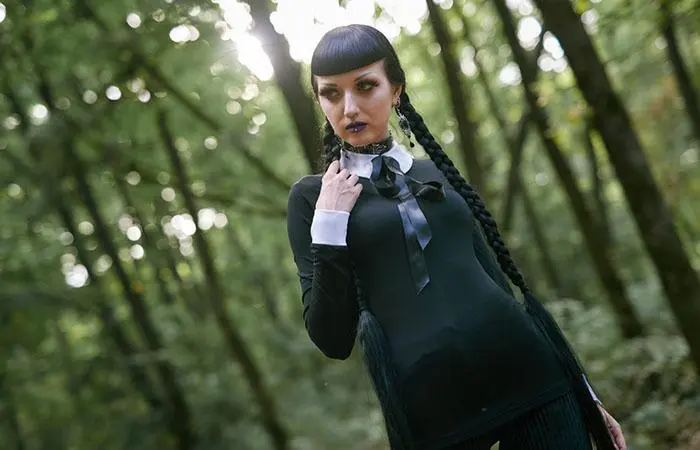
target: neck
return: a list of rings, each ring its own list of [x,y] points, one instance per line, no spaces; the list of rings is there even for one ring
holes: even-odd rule
[[[393,138],[390,132],[387,137],[381,141],[374,143],[367,144],[362,146],[354,146],[346,142],[342,142],[342,149],[350,152],[364,154],[382,154],[391,149],[394,143]]]

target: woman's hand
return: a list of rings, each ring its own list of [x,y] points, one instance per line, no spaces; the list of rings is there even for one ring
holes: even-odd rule
[[[323,209],[350,212],[354,206],[362,189],[362,184],[358,183],[358,176],[349,174],[351,173],[345,169],[339,171],[339,163],[337,160],[332,162],[322,178],[322,185],[318,199],[316,203],[316,209]]]
[[[627,447],[620,424],[600,405],[598,406],[604,418],[606,424],[617,450],[627,450]]]

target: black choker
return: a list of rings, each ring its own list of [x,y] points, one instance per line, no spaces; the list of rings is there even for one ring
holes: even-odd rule
[[[377,155],[385,153],[393,147],[394,141],[391,133],[387,138],[379,142],[375,143],[368,144],[363,146],[353,146],[343,140],[341,147],[343,150],[355,153],[366,154],[370,154]]]

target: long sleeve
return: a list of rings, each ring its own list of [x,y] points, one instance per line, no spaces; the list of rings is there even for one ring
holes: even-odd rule
[[[311,243],[311,229],[314,213],[315,196],[310,195],[312,187],[303,179],[292,187],[288,201],[287,221],[288,235],[300,279],[303,307],[303,317],[307,331],[312,341],[326,356],[336,359],[346,359],[351,353],[355,341],[359,313],[349,253],[346,246]]]

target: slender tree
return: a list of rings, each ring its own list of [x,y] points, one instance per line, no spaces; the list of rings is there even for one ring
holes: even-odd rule
[[[700,313],[700,280],[692,266],[675,227],[670,210],[655,182],[639,139],[625,107],[615,91],[598,54],[579,17],[568,1],[534,0],[535,5],[540,9],[545,26],[557,36],[583,95],[592,109],[593,121],[606,147],[610,161],[615,170],[644,243],[654,265],[671,308],[682,333],[688,342],[692,359],[698,372],[700,372]]]
[[[483,169],[478,156],[478,127],[471,117],[473,105],[468,90],[463,87],[460,66],[454,50],[454,40],[450,35],[441,12],[433,0],[426,0],[431,25],[435,38],[441,49],[440,53],[445,76],[449,90],[453,114],[457,123],[461,155],[465,164],[470,183],[474,185],[478,191],[486,193]]]
[[[124,79],[137,70],[142,70],[147,81],[169,93],[178,103],[196,119],[205,125],[217,134],[225,136],[230,142],[242,155],[250,165],[264,176],[267,182],[287,193],[292,186],[284,180],[268,165],[252,151],[241,137],[229,131],[224,124],[206,112],[178,87],[140,47],[137,43],[130,41],[130,45],[126,48],[117,46],[114,51],[122,52],[127,51],[127,60],[118,76],[96,91],[102,91],[116,80]],[[119,31],[112,30],[89,3],[85,0],[77,0],[73,3],[76,16],[90,19],[105,33],[109,36],[121,35]],[[124,31],[130,32],[128,25],[124,22]],[[122,42],[119,38],[114,38],[113,42]]]
[[[694,136],[700,145],[700,98],[694,85],[690,74],[681,52],[676,30],[671,0],[659,0],[661,31],[667,43],[666,47],[669,59],[681,94]]]
[[[574,214],[584,238],[595,269],[606,293],[619,324],[622,335],[627,338],[634,338],[643,334],[643,326],[627,294],[625,286],[618,272],[612,264],[609,248],[604,245],[599,234],[596,219],[591,213],[574,175],[569,163],[558,144],[554,139],[547,113],[539,103],[534,90],[536,83],[536,72],[528,67],[525,52],[518,39],[513,19],[505,0],[493,0],[494,5],[503,24],[503,29],[512,51],[513,57],[521,72],[523,91],[535,124],[542,140],[545,152],[557,175],[569,199]]]
[[[311,171],[315,172],[321,169],[321,140],[320,127],[316,114],[316,110],[313,98],[309,95],[302,81],[302,72],[301,65],[290,57],[288,42],[285,37],[276,32],[270,20],[271,6],[267,0],[252,0],[248,2],[254,22],[252,33],[258,37],[262,44],[263,48],[270,59],[275,73],[275,79],[284,97],[292,119],[303,148],[305,157]]]
[[[605,188],[603,180],[600,173],[600,166],[593,141],[594,128],[590,119],[587,119],[583,130],[583,140],[588,162],[592,187],[592,195],[596,208],[599,213],[598,223],[603,240],[607,246],[612,245],[612,231],[609,219],[609,208],[605,196]]]
[[[43,68],[35,63],[34,68],[37,80],[37,91],[51,113],[57,118],[61,119],[66,127],[64,134],[57,137],[58,143],[56,147],[63,151],[69,171],[75,178],[78,192],[94,224],[97,238],[107,255],[111,258],[113,267],[125,298],[130,307],[133,318],[149,351],[156,354],[162,351],[163,347],[159,336],[141,292],[135,287],[120,259],[106,222],[101,214],[96,200],[87,179],[87,171],[75,148],[75,138],[81,130],[71,118],[63,114],[56,104],[56,96]],[[174,369],[168,361],[158,360],[154,364],[168,400],[168,419],[172,432],[176,439],[179,450],[190,450],[195,444],[196,439],[191,419],[190,409],[183,392],[178,383]],[[36,164],[42,165],[42,155],[37,147],[30,144],[29,152]],[[34,46],[30,34],[24,34],[23,39],[28,50],[33,50]],[[60,214],[69,212],[64,204]]]
[[[263,375],[246,343],[235,325],[228,315],[226,304],[226,295],[222,281],[215,266],[213,253],[207,240],[200,230],[194,234],[197,251],[200,258],[209,290],[208,299],[216,320],[224,336],[225,342],[234,357],[239,363],[258,403],[260,409],[263,426],[269,435],[276,450],[287,450],[290,444],[288,434],[276,409],[272,395],[265,384]],[[184,199],[186,208],[192,217],[197,217],[198,209],[191,188],[189,177],[184,164],[178,153],[172,133],[168,127],[166,114],[163,110],[159,110],[157,124],[164,147],[174,172],[177,185]]]
[[[161,340],[141,291],[130,277],[120,258],[105,219],[100,212],[96,199],[88,182],[85,165],[70,142],[67,142],[64,149],[76,181],[77,191],[83,202],[94,224],[96,237],[107,255],[111,258],[114,270],[135,321],[147,347],[154,354],[160,354],[164,349]],[[156,369],[169,401],[172,429],[178,439],[178,449],[183,450],[188,450],[194,447],[196,439],[191,417],[190,409],[183,391],[178,382],[174,368],[170,362],[159,358],[155,363]]]
[[[557,294],[561,295],[562,291],[561,277],[560,277],[540,220],[520,173],[520,165],[522,158],[524,146],[530,122],[530,115],[527,111],[521,118],[517,125],[514,137],[510,131],[506,120],[484,68],[479,57],[483,50],[478,48],[472,36],[470,23],[464,14],[460,13],[459,16],[463,26],[463,38],[475,51],[474,62],[477,69],[477,75],[484,92],[488,100],[490,110],[497,123],[505,145],[510,154],[511,161],[501,221],[505,233],[512,226],[513,208],[516,192],[520,192],[526,217],[536,245],[540,252],[542,266],[550,286]],[[530,65],[535,65],[544,47],[542,38],[538,44],[531,57]]]
[[[126,363],[129,376],[135,388],[155,413],[159,413],[165,409],[165,405],[159,397],[148,372],[134,362],[142,352],[129,336],[118,319],[114,309],[107,299],[106,290],[102,283],[102,279],[96,276],[92,267],[94,263],[93,259],[78,231],[77,223],[72,210],[68,205],[64,196],[55,194],[55,186],[59,185],[50,172],[42,169],[41,160],[39,150],[30,136],[29,119],[17,96],[12,88],[9,77],[4,80],[4,94],[8,99],[13,111],[20,117],[20,130],[29,142],[28,153],[34,164],[34,168],[30,167],[23,171],[19,160],[13,160],[11,152],[5,152],[4,156],[9,157],[17,172],[29,177],[31,182],[36,182],[46,198],[50,198],[60,221],[64,227],[74,238],[73,245],[77,252],[78,260],[82,262],[87,272],[87,280],[95,292],[98,315],[103,327],[103,332]]]
[[[524,211],[536,246],[540,252],[540,256],[541,266],[548,281],[550,286],[558,296],[563,294],[563,287],[557,266],[554,258],[551,253],[549,244],[546,237],[545,228],[542,224],[537,214],[535,206],[527,187],[522,181],[519,175],[517,183],[518,183]]]
[[[520,176],[520,166],[531,120],[529,111],[524,112],[518,124],[514,135],[509,131],[509,127],[500,107],[484,67],[480,60],[480,56],[483,50],[478,47],[473,37],[472,28],[465,14],[460,12],[458,15],[462,24],[462,37],[474,50],[474,63],[476,67],[478,79],[488,100],[490,110],[497,123],[505,144],[509,151],[511,160],[507,185],[505,192],[505,199],[502,204],[501,222],[504,232],[508,232],[512,225],[513,207],[516,194],[522,185],[518,180]],[[537,61],[544,49],[542,35],[536,47],[529,59],[529,66],[537,72]]]
[[[14,391],[10,389],[6,364],[4,364],[0,373],[0,400],[2,400],[4,413],[3,415],[7,417],[9,431],[14,441],[14,450],[26,450],[27,448],[24,430],[20,421],[19,413],[14,396]]]
[[[157,260],[159,255],[162,259],[166,255],[158,250],[156,244],[157,238],[152,230],[148,230],[148,223],[139,208],[133,200],[126,185],[125,180],[117,175],[115,178],[115,185],[122,199],[124,206],[134,218],[142,231],[142,240],[147,251],[152,252],[152,256],[156,255],[156,260],[151,263],[151,271],[158,287],[159,293],[164,304],[171,306],[175,305],[175,297],[169,287],[164,274],[168,269],[161,266]],[[173,267],[174,261],[168,260],[170,267]]]

